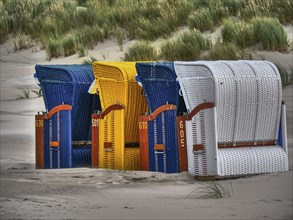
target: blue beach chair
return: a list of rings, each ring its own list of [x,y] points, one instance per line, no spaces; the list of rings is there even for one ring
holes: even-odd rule
[[[136,63],[137,75],[137,82],[142,85],[149,109],[149,116],[141,116],[140,125],[141,143],[146,143],[141,145],[141,153],[142,169],[145,170],[156,171],[170,173],[176,173],[185,170],[179,166],[180,160],[178,153],[177,125],[176,118],[180,113],[186,112],[186,110],[183,98],[179,94],[179,83],[176,82],[176,75],[174,70],[174,66],[172,62],[155,62],[151,63]],[[146,131],[147,135],[142,135],[142,128]],[[186,171],[187,169],[187,161],[185,161],[186,165]]]
[[[100,110],[100,102],[98,96],[92,96],[87,92],[94,78],[91,65],[35,65],[36,72],[35,77],[39,82],[42,91],[46,109],[46,113],[40,114],[36,116],[36,162],[37,168],[60,168],[83,167],[89,167],[91,163],[91,114],[96,110]]]

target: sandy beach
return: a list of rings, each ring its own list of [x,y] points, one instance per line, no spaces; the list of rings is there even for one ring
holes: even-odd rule
[[[1,179],[0,219],[293,219],[293,151],[293,86],[289,86],[283,89],[283,98],[287,106],[287,118],[289,157],[290,171],[283,173],[277,173],[258,175],[230,180],[233,187],[233,193],[231,198],[217,199],[202,199],[188,198],[187,195],[200,187],[202,183],[193,179],[188,173],[170,174],[137,171],[133,172],[83,168],[77,169],[47,170],[35,170],[34,127],[34,115],[39,111],[44,111],[43,99],[38,97],[34,91],[38,89],[33,77],[35,64],[80,63],[85,58],[80,58],[76,55],[47,61],[45,51],[36,47],[36,52],[32,52],[32,48],[16,52],[13,51],[11,40],[0,46],[1,110],[1,145],[0,149]],[[123,56],[123,52],[115,42],[109,39],[90,50],[88,56],[93,56],[100,60],[118,60]],[[275,52],[257,52],[256,55],[260,55],[266,59],[286,65],[292,65],[293,51],[286,54]],[[137,41],[127,41],[123,46],[124,51]],[[292,26],[287,30],[292,40]],[[29,91],[29,98],[24,96]]]

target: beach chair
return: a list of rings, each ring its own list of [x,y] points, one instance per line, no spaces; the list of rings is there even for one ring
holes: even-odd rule
[[[35,77],[39,82],[43,95],[46,111],[36,115],[36,164],[37,168],[60,168],[83,167],[89,167],[91,164],[91,115],[94,111],[100,109],[99,97],[88,94],[88,90],[94,77],[91,65],[35,65],[36,72]]]
[[[229,176],[288,171],[287,135],[286,131],[285,106],[282,102],[282,87],[279,73],[274,64],[266,61],[199,61],[197,62],[175,62],[175,70],[179,80],[188,113],[186,124],[188,156],[188,165],[189,173],[195,176]]]
[[[185,145],[178,144],[177,129],[177,124],[176,120],[177,116],[187,111],[186,110],[183,97],[179,95],[179,85],[176,81],[177,76],[175,74],[173,62],[155,62],[151,63],[136,63],[137,75],[137,80],[142,86],[149,110],[147,116],[140,116],[140,137],[141,159],[142,169],[145,170],[173,173],[187,171],[187,154]]]
[[[122,170],[140,170],[140,161],[138,119],[139,115],[146,111],[146,102],[144,97],[141,93],[141,87],[135,82],[136,71],[134,62],[94,62],[92,66],[94,70],[95,80],[92,85],[89,92],[94,93],[98,92],[101,100],[102,112],[92,115],[93,143],[93,151],[92,166],[95,167]]]

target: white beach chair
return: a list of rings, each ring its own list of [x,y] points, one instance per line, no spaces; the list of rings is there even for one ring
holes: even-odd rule
[[[274,64],[266,61],[198,61],[196,62],[175,62],[175,69],[189,115],[186,125],[189,173],[195,176],[227,176],[288,171],[288,162],[285,106],[282,102],[282,89],[280,75]]]

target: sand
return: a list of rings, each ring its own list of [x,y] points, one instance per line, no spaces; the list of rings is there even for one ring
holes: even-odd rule
[[[292,192],[293,172],[292,156],[293,136],[293,86],[286,87],[283,91],[283,97],[287,105],[288,138],[290,171],[283,173],[266,174],[230,180],[233,187],[232,198],[214,199],[186,198],[189,193],[200,187],[202,183],[193,179],[188,173],[170,174],[137,171],[133,172],[83,168],[77,169],[47,170],[36,170],[34,166],[34,115],[39,111],[44,110],[43,100],[32,91],[39,89],[33,80],[34,67],[36,63],[46,64],[65,63],[79,63],[85,58],[78,58],[77,55],[47,61],[45,51],[36,48],[37,52],[28,49],[17,52],[13,52],[11,40],[0,46],[1,111],[0,122],[1,130],[0,165],[1,163],[0,212],[1,219],[143,219],[292,219],[293,215],[293,196]],[[94,56],[100,60],[118,60],[124,55],[117,44],[111,40],[107,40],[89,51],[89,56]],[[286,54],[274,52],[260,52],[267,60],[277,61],[283,65],[292,65],[292,51]],[[124,51],[137,41],[127,41],[123,46]],[[26,91],[30,91],[29,98],[23,98]],[[162,41],[158,40],[156,44]]]

